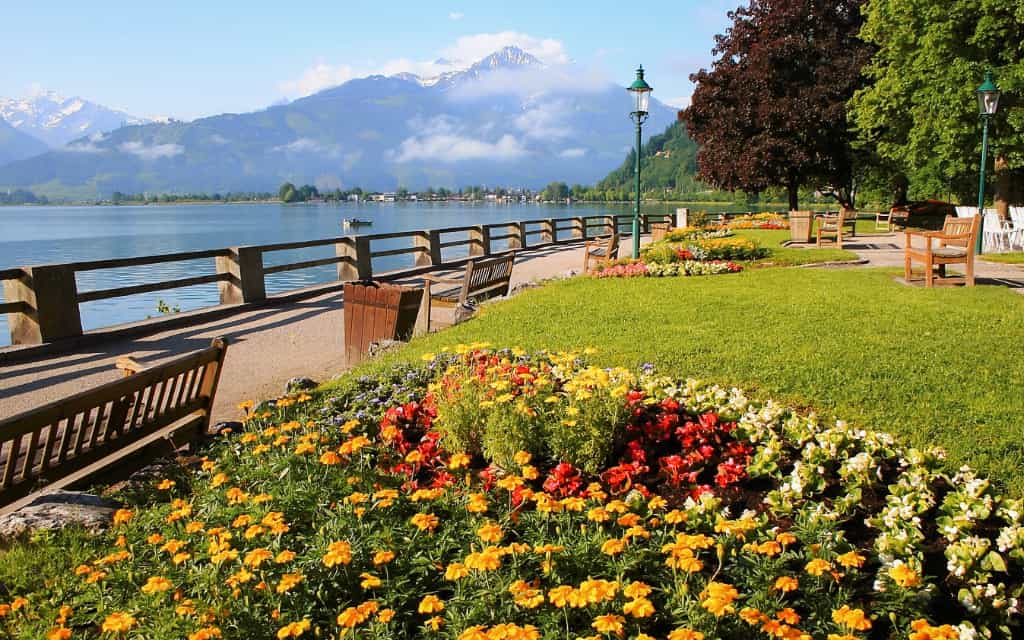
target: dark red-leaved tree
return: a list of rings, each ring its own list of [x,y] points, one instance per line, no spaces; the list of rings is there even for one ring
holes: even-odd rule
[[[857,37],[862,22],[861,7],[868,0],[750,0],[749,5],[728,13],[733,24],[725,35],[716,35],[715,60],[710,71],[703,69],[690,77],[697,85],[690,107],[679,113],[691,137],[699,143],[698,164],[701,178],[719,188],[757,193],[774,186],[787,188],[791,210],[798,207],[798,187],[811,184],[833,194],[844,206],[852,206],[854,163],[845,105],[862,82],[860,70],[870,59],[873,49]]]

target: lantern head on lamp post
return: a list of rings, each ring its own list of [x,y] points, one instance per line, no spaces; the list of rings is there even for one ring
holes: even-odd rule
[[[979,114],[983,123],[983,133],[978,202],[978,211],[981,218],[976,244],[976,253],[982,253],[983,246],[985,176],[987,160],[987,145],[989,120],[996,114],[1001,93],[993,78],[991,71],[986,71],[984,83],[976,90],[979,109]]]
[[[644,79],[644,70],[642,65],[636,70],[636,79],[627,89],[634,97],[633,111],[629,114],[636,126],[636,138],[635,179],[636,197],[631,229],[633,249],[632,254],[633,259],[638,259],[640,250],[640,204],[641,200],[640,159],[642,140],[642,126],[647,118],[650,94],[653,89]]]

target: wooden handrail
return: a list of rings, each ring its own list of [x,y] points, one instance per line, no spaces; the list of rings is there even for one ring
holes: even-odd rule
[[[370,255],[372,258],[402,255],[417,253],[424,253],[429,251],[428,247],[417,246],[415,247],[409,247],[386,250],[371,252]]]
[[[263,272],[266,275],[277,273],[329,265],[344,262],[346,258],[339,256],[312,260],[294,263],[289,263],[264,267]]]
[[[0,281],[5,280],[16,280],[21,278],[24,274],[23,270],[19,268],[14,268],[10,269],[6,269],[0,270]]]
[[[121,268],[135,266],[144,266],[154,264],[221,257],[229,255],[230,249],[207,250],[166,254],[160,254],[153,256],[136,257],[65,263],[59,265],[74,271],[86,271]]]
[[[177,279],[139,285],[128,286],[109,289],[82,292],[77,295],[77,302],[82,303],[118,297],[141,294],[170,289],[214,283],[228,280],[228,274],[217,273],[208,275]]]

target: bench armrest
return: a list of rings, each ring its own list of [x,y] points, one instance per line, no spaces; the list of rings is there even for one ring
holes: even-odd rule
[[[462,279],[446,278],[435,276],[428,274],[424,274],[420,276],[425,282],[441,284],[448,284],[455,285],[462,284],[463,280]]]
[[[125,377],[138,373],[144,370],[145,368],[142,364],[130,357],[124,357],[116,359],[115,367],[122,372]]]

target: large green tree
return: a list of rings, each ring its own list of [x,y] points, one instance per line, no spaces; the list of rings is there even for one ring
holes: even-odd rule
[[[701,179],[720,188],[758,193],[776,185],[787,189],[791,209],[797,208],[799,188],[804,185],[825,186],[845,205],[852,204],[854,162],[845,106],[862,82],[861,69],[869,60],[872,49],[857,37],[863,20],[861,9],[866,0],[753,0],[729,14],[732,24],[726,34],[717,36],[712,70],[701,70],[690,77],[697,85],[690,107],[681,114],[690,135],[699,144],[698,162]]]
[[[1024,110],[1019,95],[1024,86],[1024,1],[1014,0],[871,0],[866,7],[861,37],[879,48],[865,72],[871,84],[857,93],[851,103],[851,117],[863,147],[872,150],[908,175],[912,193],[920,197],[954,193],[964,202],[976,201],[982,131],[975,92],[987,69],[992,69],[1004,93],[999,112],[990,127],[991,155],[997,175],[996,204],[1005,210],[1007,202],[1020,201],[1024,184]]]

